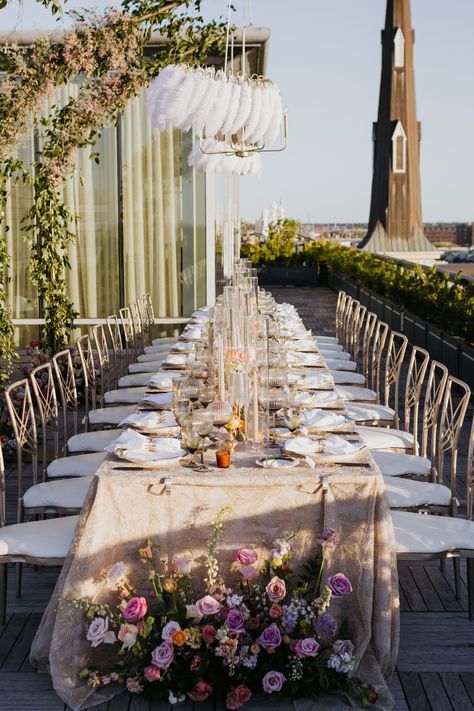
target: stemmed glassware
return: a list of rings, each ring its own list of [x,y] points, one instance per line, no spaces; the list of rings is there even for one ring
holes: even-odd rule
[[[264,408],[267,408],[272,415],[272,437],[271,446],[277,446],[275,429],[276,425],[276,413],[286,405],[287,399],[287,395],[284,389],[273,387],[263,388],[259,396],[261,404]]]
[[[200,403],[205,407],[209,405],[214,399],[215,393],[215,389],[214,385],[202,384],[198,390],[198,398]]]
[[[285,425],[290,431],[290,432],[294,432],[300,426],[301,418],[301,408],[298,406],[288,406],[283,409],[282,414],[282,419]]]
[[[195,453],[199,449],[201,438],[191,421],[188,421],[181,426],[181,437],[183,445],[188,450],[191,455],[191,459],[183,465],[190,468],[197,468],[199,465],[194,460]]]
[[[191,422],[193,427],[201,439],[201,444],[200,448],[201,454],[201,462],[196,468],[197,471],[206,472],[212,470],[204,462],[204,444],[206,436],[210,434],[214,421],[213,414],[204,409],[202,410],[196,410],[191,417]]]

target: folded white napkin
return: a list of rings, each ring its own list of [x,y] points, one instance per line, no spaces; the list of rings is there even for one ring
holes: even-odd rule
[[[109,445],[106,449],[113,452],[122,458],[130,461],[143,462],[155,462],[176,460],[187,454],[181,446],[180,440],[172,437],[151,438],[147,438],[131,430],[126,430],[120,437]],[[132,433],[141,440],[123,437],[128,433]],[[115,443],[115,447],[111,448]]]
[[[169,354],[165,360],[164,363],[166,365],[173,365],[178,366],[187,364],[186,363],[186,355],[180,354]]]
[[[169,371],[166,373],[158,373],[154,375],[147,381],[147,385],[156,389],[163,391],[170,391],[172,387],[172,383],[173,379],[178,377],[182,377],[182,373],[178,373],[174,375]]]
[[[305,376],[298,384],[299,389],[316,389],[324,385],[332,384],[333,380],[330,373],[316,373],[309,375]]]
[[[285,349],[295,352],[306,352],[315,353],[317,350],[315,343],[309,339],[301,339],[290,341],[285,343]]]
[[[316,452],[318,447],[318,443],[311,439],[307,437],[297,436],[285,442],[284,447],[284,451],[292,452],[300,454],[305,455],[311,454]]]
[[[149,412],[139,412],[130,414],[119,423],[119,427],[132,427],[146,431],[151,431],[153,432],[161,430],[166,431],[177,428],[178,425],[174,416],[170,411],[164,411],[161,413],[151,411]]]
[[[307,427],[314,428],[328,428],[345,424],[350,421],[343,414],[336,413],[317,409],[315,410],[304,410],[301,414],[301,424]]]
[[[149,404],[155,405],[159,407],[166,407],[171,405],[173,397],[173,394],[170,392],[160,392],[156,393],[146,393],[143,397],[143,402]]]
[[[320,407],[336,403],[339,398],[336,392],[327,390],[329,391],[322,391],[314,392],[302,391],[298,393],[296,397],[297,401],[304,405],[309,404]]]
[[[201,337],[201,328],[195,325],[194,326],[190,325],[185,328],[182,334],[182,338],[184,338],[187,340],[199,340]]]
[[[333,435],[324,439],[323,446],[323,450],[325,454],[340,455],[352,455],[366,448],[366,443],[362,441],[358,442],[351,442],[337,435]]]
[[[194,343],[190,342],[187,342],[179,341],[172,347],[172,351],[177,351],[188,352],[192,351],[196,348],[195,347]]]
[[[105,451],[113,453],[117,449],[132,449],[138,451],[144,449],[148,446],[150,439],[132,429],[125,429],[120,435],[120,436],[108,444],[104,449]]]
[[[310,366],[318,366],[323,364],[323,358],[318,354],[314,353],[310,353],[298,352],[290,351],[287,355],[287,359],[288,363],[293,365]]]
[[[296,373],[292,372],[288,372],[287,379],[289,384],[296,384],[302,381],[302,376]]]

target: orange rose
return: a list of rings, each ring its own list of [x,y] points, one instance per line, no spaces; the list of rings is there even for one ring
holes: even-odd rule
[[[186,633],[182,630],[175,630],[172,635],[172,640],[173,644],[179,647],[183,646],[186,643],[187,637]]]

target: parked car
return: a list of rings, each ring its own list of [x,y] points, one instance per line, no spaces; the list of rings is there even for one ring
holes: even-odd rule
[[[474,245],[467,250],[450,250],[445,252],[441,255],[439,259],[445,261],[449,263],[469,263],[474,262]]]

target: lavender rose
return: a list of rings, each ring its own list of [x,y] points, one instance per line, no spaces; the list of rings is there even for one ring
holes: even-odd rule
[[[295,651],[296,655],[300,658],[311,657],[316,657],[319,651],[320,646],[316,640],[312,637],[307,637],[309,638],[299,639],[295,646]]]
[[[147,603],[145,597],[135,597],[130,599],[122,613],[124,619],[128,622],[134,622],[144,617],[147,611]]]
[[[172,642],[172,636],[175,631],[182,630],[178,622],[171,620],[165,626],[162,631],[161,635],[163,640],[168,642]]]
[[[245,628],[244,621],[244,617],[242,613],[237,610],[233,609],[228,612],[225,621],[225,626],[228,632],[232,634],[236,634],[244,632]]]
[[[276,576],[274,576],[267,585],[266,589],[269,599],[273,602],[279,602],[285,597],[286,593],[286,586],[284,581]]]
[[[331,576],[328,580],[328,586],[335,597],[341,597],[351,593],[353,589],[351,584],[348,578],[342,573],[338,573]]]
[[[261,634],[258,639],[258,642],[261,647],[267,650],[274,649],[280,645],[282,640],[281,632],[276,624],[272,623],[270,626],[263,630]]]
[[[91,642],[91,647],[98,647],[101,643],[112,644],[116,641],[116,639],[114,632],[108,630],[109,621],[108,617],[97,617],[91,622],[86,636],[87,640]]]
[[[160,645],[153,650],[152,655],[151,663],[160,669],[167,670],[171,664],[174,658],[173,643],[165,641]]]
[[[337,532],[331,528],[327,528],[322,531],[316,536],[316,540],[324,550],[334,550],[339,542],[339,538]]]
[[[262,680],[262,684],[264,692],[269,694],[281,691],[283,684],[286,680],[286,677],[281,673],[277,671],[270,671],[266,673]]]
[[[349,640],[336,640],[333,645],[333,649],[335,653],[341,656],[347,656],[347,658],[351,658],[353,656],[354,648],[353,643]]]
[[[213,596],[207,595],[200,599],[196,603],[196,608],[199,613],[203,616],[213,615],[218,613],[220,610],[220,604]]]
[[[235,559],[242,565],[247,566],[251,566],[258,561],[258,554],[254,551],[248,549],[242,548],[234,554]]]

